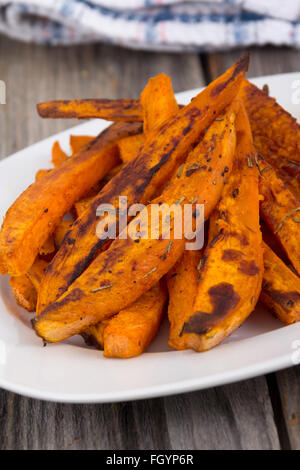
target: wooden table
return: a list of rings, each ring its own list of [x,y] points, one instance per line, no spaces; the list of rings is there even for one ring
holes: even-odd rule
[[[115,404],[93,405],[69,405],[49,403],[26,398],[0,390],[0,449],[224,449],[300,449],[300,366],[277,373],[232,385],[171,397]],[[163,71],[171,76],[176,92],[202,86],[224,71],[240,55],[241,51],[207,55],[187,54],[161,54],[130,51],[109,46],[97,45],[68,48],[51,48],[22,44],[0,37],[0,79],[7,83],[7,105],[0,105],[0,159],[58,131],[76,124],[72,121],[39,119],[35,111],[36,102],[51,99],[101,97],[137,97],[150,76]],[[249,77],[282,72],[299,71],[300,53],[287,49],[262,48],[252,50]]]

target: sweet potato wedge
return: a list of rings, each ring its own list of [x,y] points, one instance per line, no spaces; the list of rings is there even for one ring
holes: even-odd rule
[[[50,235],[46,241],[40,249],[39,252],[40,255],[43,256],[55,253],[56,249],[53,235]]]
[[[185,238],[175,238],[174,215],[170,214],[170,233],[165,239],[162,224],[151,226],[151,213],[155,206],[150,205],[128,225],[128,233],[135,229],[137,223],[144,219],[157,236],[145,238],[129,237],[125,239],[121,236],[112,242],[110,248],[96,257],[92,263],[58,300],[48,306],[35,320],[35,329],[38,335],[50,342],[55,342],[81,332],[118,312],[134,302],[145,292],[154,286],[172,267],[183,253],[185,246]],[[235,149],[235,129],[234,125],[236,109],[234,102],[228,112],[210,126],[202,140],[189,155],[186,162],[172,179],[162,195],[153,202],[160,207],[164,202],[170,207],[174,204],[183,207],[183,201],[192,205],[194,222],[198,216],[196,203],[205,204],[205,217],[208,218],[220,197],[227,175],[231,168]]]
[[[26,274],[26,275],[30,280],[34,286],[36,290],[37,291],[38,291],[43,277],[45,273],[45,271],[49,263],[46,261],[38,257],[33,264]]]
[[[262,289],[260,296],[261,301],[284,323],[287,325],[300,321],[300,278],[292,272],[278,256],[264,243],[263,247],[264,251],[264,271]]]
[[[136,158],[142,145],[144,144],[145,140],[145,136],[142,132],[141,134],[137,134],[136,136],[132,136],[121,139],[118,144],[120,153],[120,157],[122,161],[122,162],[126,163]]]
[[[154,132],[160,128],[166,122],[176,115],[179,108],[173,91],[170,77],[164,74],[160,74],[155,77],[150,79],[147,85],[141,94],[140,100],[143,110],[143,127],[146,137],[150,132]]]
[[[142,108],[139,100],[127,99],[112,100],[104,99],[82,99],[78,100],[59,100],[40,103],[37,106],[37,110],[39,115],[44,118],[74,118],[83,119],[98,118],[110,121],[139,122],[143,120]]]
[[[104,320],[96,325],[93,325],[88,328],[83,332],[81,334],[85,342],[88,346],[92,346],[96,348],[96,349],[103,350],[104,348],[104,331],[107,326],[112,319],[108,318],[110,319]]]
[[[264,197],[260,204],[261,216],[278,239],[290,261],[298,274],[300,274],[300,203],[286,186],[273,168],[261,156],[257,156],[257,163],[261,175],[259,181],[260,194]]]
[[[300,199],[300,126],[298,122],[271,97],[254,85],[245,80],[241,88],[241,93],[248,113],[253,134],[254,145],[258,152],[272,165],[278,170],[282,179],[290,186],[296,197]]]
[[[95,217],[96,210],[101,204],[109,203],[119,210],[119,195],[127,196],[128,206],[138,202],[147,203],[161,186],[166,183],[174,171],[184,160],[189,150],[197,141],[204,130],[225,108],[237,94],[241,82],[247,69],[249,58],[246,56],[241,59],[223,75],[213,82],[188,105],[179,111],[175,117],[154,135],[150,135],[137,158],[126,165],[117,176],[110,181],[93,201],[89,209],[74,223],[70,236],[76,242],[72,244],[66,240],[50,265],[40,289],[38,303],[38,314],[61,295],[89,265],[97,253],[108,243],[96,235],[99,218]]]
[[[9,281],[16,300],[17,304],[30,312],[34,312],[36,308],[37,296],[37,291],[32,283],[26,275],[16,277],[12,276]]]
[[[182,256],[177,262],[167,276],[167,283],[169,295],[168,314],[170,324],[169,345],[177,349],[185,349],[185,338],[181,337],[182,326],[185,318],[193,314],[193,304],[197,294],[200,262],[203,256],[202,250],[185,250]]]
[[[118,150],[116,144],[116,140],[130,134],[134,134],[140,131],[140,125],[116,123],[105,130],[95,139],[71,158],[66,160],[62,165],[31,185],[27,190],[23,192],[7,212],[0,234],[0,273],[4,274],[19,275],[25,274],[33,263],[40,249],[48,238],[53,232],[65,213],[71,209],[75,201],[83,197],[90,187],[102,178],[119,161]]]
[[[143,353],[148,347],[156,336],[164,314],[167,297],[167,291],[164,282],[161,281],[151,289],[145,293],[130,306],[122,310],[109,321],[103,333],[104,355],[106,357],[128,358],[135,357]]]
[[[52,148],[52,162],[54,166],[55,167],[59,167],[66,159],[67,161],[68,156],[61,148],[61,147],[58,141],[55,141]]]
[[[54,240],[56,249],[59,249],[67,233],[71,228],[73,224],[73,221],[67,220],[62,220],[58,225],[54,233]]]
[[[259,206],[258,173],[257,168],[249,162],[254,158],[255,151],[253,146],[250,126],[245,109],[242,106],[236,120],[237,138],[237,149],[233,169],[220,201],[210,220],[211,229],[210,241],[205,252],[200,272],[200,277],[192,314],[188,311],[182,324],[178,340],[174,337],[172,341],[172,346],[181,350],[183,347],[197,351],[205,351],[215,346],[240,326],[253,310],[260,294],[263,270],[263,260],[262,241],[259,223]]]
[[[94,136],[80,135],[70,135],[70,145],[72,154],[74,154],[78,152],[79,150],[90,142],[95,138]]]

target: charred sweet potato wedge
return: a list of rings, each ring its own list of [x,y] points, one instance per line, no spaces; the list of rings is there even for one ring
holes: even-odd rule
[[[148,347],[156,336],[164,314],[167,298],[167,289],[162,281],[144,294],[130,306],[122,310],[109,321],[103,333],[104,357],[128,358],[135,357],[143,353]]]
[[[152,210],[156,207],[161,207],[164,203],[180,209],[187,202],[192,206],[193,222],[198,218],[198,204],[205,204],[205,217],[208,218],[220,197],[226,178],[232,166],[236,140],[234,124],[237,104],[233,103],[225,114],[211,125],[200,142],[188,156],[186,163],[182,165],[160,197],[153,201],[157,206],[150,205],[127,226],[129,236],[143,219],[146,223],[146,227],[151,228],[151,236],[147,238],[128,236],[125,240],[122,235],[113,242],[108,250],[100,254],[59,299],[48,306],[35,320],[35,331],[46,341],[55,342],[81,332],[118,312],[134,302],[145,292],[154,286],[172,267],[183,253],[185,246],[185,238],[175,238],[174,214],[169,213],[170,233],[165,237],[164,229],[159,221],[151,227]],[[185,227],[185,216],[181,222]]]
[[[300,278],[292,272],[278,256],[264,243],[264,271],[262,287],[260,298],[263,303],[284,323],[287,325],[300,321]]]
[[[192,314],[188,311],[185,318],[182,322],[178,340],[174,337],[172,343],[173,347],[192,349],[199,351],[204,351],[214,347],[240,326],[253,310],[260,295],[263,271],[263,262],[262,239],[259,223],[259,208],[258,169],[251,163],[255,153],[248,118],[245,110],[242,106],[236,120],[237,140],[237,147],[234,166],[220,201],[210,220],[210,241],[205,252],[200,272],[200,276]]]
[[[138,202],[147,203],[168,180],[179,165],[183,163],[189,150],[198,141],[201,134],[211,123],[232,101],[238,91],[248,65],[249,57],[245,56],[226,72],[195,97],[191,103],[178,111],[177,115],[166,124],[157,133],[149,135],[137,158],[127,164],[103,189],[93,201],[89,209],[74,223],[69,238],[75,242],[71,243],[66,240],[50,265],[39,292],[38,309],[39,313],[55,300],[80,276],[103,247],[107,247],[106,240],[102,240],[97,229],[99,218],[95,217],[97,207],[105,203],[112,204],[118,211],[119,207],[119,195],[127,196],[128,206]],[[220,187],[224,184],[221,177]]]
[[[15,298],[18,305],[30,312],[34,312],[36,308],[37,297],[37,293],[36,289],[30,280],[26,275],[16,277],[12,276],[9,281]]]
[[[260,204],[261,215],[263,219],[267,224],[271,230],[276,236],[289,259],[298,274],[300,273],[300,201],[296,199],[291,191],[287,187],[271,166],[261,156],[257,156],[256,159],[260,174],[259,184],[260,194],[264,197]]]
[[[53,232],[65,213],[69,211],[76,200],[84,196],[91,186],[101,179],[119,161],[119,156],[116,141],[126,135],[134,134],[140,131],[140,124],[130,124],[116,123],[105,130],[94,140],[72,157],[38,181],[34,183],[25,191],[19,197],[6,213],[0,234],[0,274],[10,274],[15,276],[25,274],[33,263],[40,249]]]
[[[40,103],[37,106],[38,114],[43,118],[74,118],[83,119],[98,118],[110,121],[137,122],[143,120],[142,108],[139,100],[127,99],[112,100],[104,99],[81,99],[79,100],[59,100]]]
[[[96,325],[93,325],[88,328],[83,332],[81,334],[86,344],[89,346],[95,347],[96,349],[103,350],[104,348],[104,333],[105,329],[109,323],[112,319],[106,319],[108,320],[104,320]]]
[[[249,117],[253,135],[254,145],[258,152],[271,164],[280,172],[280,176],[285,182],[289,184],[296,197],[300,198],[300,126],[294,117],[279,105],[274,98],[268,96],[265,92],[249,82],[245,80],[241,88],[241,92]]]
[[[186,317],[193,314],[193,305],[196,297],[198,286],[199,272],[203,255],[202,250],[185,250],[182,256],[167,275],[167,283],[169,295],[168,316],[170,324],[169,345],[177,349],[185,349],[185,338],[181,336],[182,326]]]

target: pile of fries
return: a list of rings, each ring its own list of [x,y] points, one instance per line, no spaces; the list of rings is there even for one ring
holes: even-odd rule
[[[149,80],[139,100],[85,100],[45,102],[38,105],[38,113],[45,118],[101,118],[114,122],[97,136],[70,136],[71,156],[65,155],[57,141],[52,148],[53,169],[37,171],[35,181],[15,202],[7,212],[0,234],[0,273],[10,275],[10,284],[19,305],[36,314],[32,322],[35,332],[45,342],[54,343],[78,334],[82,335],[88,344],[104,350],[105,357],[129,358],[143,353],[155,337],[166,311],[170,322],[169,344],[177,350],[190,349],[203,352],[217,345],[240,326],[251,313],[260,299],[285,325],[300,321],[300,249],[299,245],[300,211],[300,128],[295,119],[262,90],[244,79],[250,59],[247,54],[184,106],[177,105],[169,77],[163,74]],[[195,223],[198,217],[197,204],[203,204],[206,232],[204,248],[186,251],[184,238],[175,237],[174,216],[170,215],[170,234],[165,238],[160,225],[154,227],[159,237],[122,237],[140,222],[140,215],[129,217],[123,231],[113,239],[105,237],[105,226],[98,223],[104,216],[97,215],[97,207],[109,203],[119,212],[119,196],[126,196],[128,205],[140,203],[150,210],[152,204],[192,205]],[[67,214],[72,214],[72,220],[65,219]]]

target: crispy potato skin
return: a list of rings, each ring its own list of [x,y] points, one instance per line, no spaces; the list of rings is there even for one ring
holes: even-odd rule
[[[156,336],[164,314],[167,297],[167,290],[165,284],[161,281],[148,291],[143,294],[139,299],[130,306],[122,310],[109,321],[104,331],[103,335],[104,357],[128,358],[135,357],[143,353],[148,347]]]
[[[300,210],[292,214],[284,221],[286,217],[291,211],[300,207],[300,201],[296,199],[285,183],[281,179],[273,168],[260,157],[258,157],[259,168],[262,175],[259,180],[259,189],[263,199],[260,204],[261,215],[263,219],[277,238],[299,276],[300,272],[300,223],[294,222],[300,218]],[[269,170],[264,171],[265,167]]]
[[[75,118],[82,119],[99,118],[111,121],[138,122],[143,120],[142,108],[139,100],[127,99],[114,100],[100,99],[83,99],[79,100],[59,100],[40,103],[37,106],[37,110],[39,115],[44,118]]]
[[[212,83],[189,104],[179,111],[176,116],[156,133],[149,136],[137,158],[127,164],[116,177],[110,181],[93,201],[89,209],[74,223],[70,236],[75,241],[73,245],[66,241],[61,248],[50,265],[40,289],[38,303],[38,313],[55,300],[80,276],[89,265],[97,253],[107,247],[105,240],[99,240],[96,231],[99,219],[95,217],[97,207],[105,203],[111,203],[117,210],[119,206],[119,195],[126,195],[128,206],[137,203],[148,203],[161,187],[170,177],[175,170],[184,160],[188,152],[204,130],[225,108],[233,99],[238,91],[248,65],[249,57],[245,56],[232,67],[227,72]]]
[[[182,323],[178,341],[174,338],[171,344],[176,348],[188,348],[197,351],[204,351],[214,347],[241,325],[254,308],[260,294],[263,270],[262,242],[259,224],[259,207],[258,174],[256,166],[248,167],[248,156],[254,157],[254,150],[250,127],[245,109],[242,107],[236,119],[237,137],[237,148],[234,166],[228,182],[225,186],[222,198],[210,220],[211,229],[213,233],[205,253],[192,315],[188,312]]]
[[[17,304],[30,312],[34,312],[36,308],[37,297],[37,293],[36,289],[30,280],[26,275],[16,277],[12,276],[9,281],[16,300]]]
[[[278,256],[264,243],[264,271],[262,287],[260,298],[263,303],[284,323],[287,325],[300,321],[300,278],[292,272]]]
[[[146,137],[150,132],[154,132],[159,129],[162,125],[175,116],[179,108],[173,91],[170,77],[164,74],[158,74],[155,78],[151,78],[141,94],[140,100],[143,110],[143,127]]]
[[[185,317],[189,316],[193,314],[193,304],[197,293],[199,273],[197,269],[203,254],[200,250],[185,250],[182,256],[177,262],[167,276],[167,283],[169,295],[168,316],[170,323],[169,345],[179,350],[181,349],[185,349],[185,338],[180,336]]]
[[[299,123],[271,97],[254,85],[245,80],[241,88],[241,93],[248,113],[253,134],[254,145],[258,152],[279,171],[281,177],[291,188],[297,198],[300,199],[300,128]]]
[[[98,256],[85,271],[56,302],[49,305],[35,320],[35,329],[38,335],[50,342],[55,342],[81,332],[91,325],[94,325],[127,307],[158,282],[161,277],[169,271],[182,254],[185,246],[185,239],[174,239],[174,215],[170,222],[170,237],[162,238],[161,227],[153,227],[158,238],[140,238],[138,243],[129,236],[126,240],[120,237],[113,241],[109,249]],[[235,104],[233,104],[221,121],[215,121],[210,127],[201,141],[189,155],[180,176],[176,173],[161,196],[152,202],[159,204],[166,203],[170,206],[176,202],[182,205],[184,201],[192,203],[197,196],[199,204],[205,204],[205,217],[208,218],[220,197],[226,177],[232,166],[236,140],[234,123],[235,119]],[[152,206],[150,205],[128,225],[128,231],[135,230],[137,221],[144,219],[150,228]],[[191,172],[191,165],[197,169]]]
[[[80,149],[89,143],[95,138],[94,136],[78,135],[70,135],[70,145],[72,154],[73,154],[77,153]]]
[[[31,185],[27,190],[23,192],[7,212],[0,234],[0,273],[4,274],[19,275],[25,274],[33,263],[40,249],[47,239],[53,232],[65,213],[71,209],[75,201],[83,197],[90,187],[102,178],[118,161],[118,151],[115,143],[117,139],[129,134],[139,132],[140,126],[136,124],[128,124],[116,123],[105,130],[95,139],[78,153],[45,176]]]

